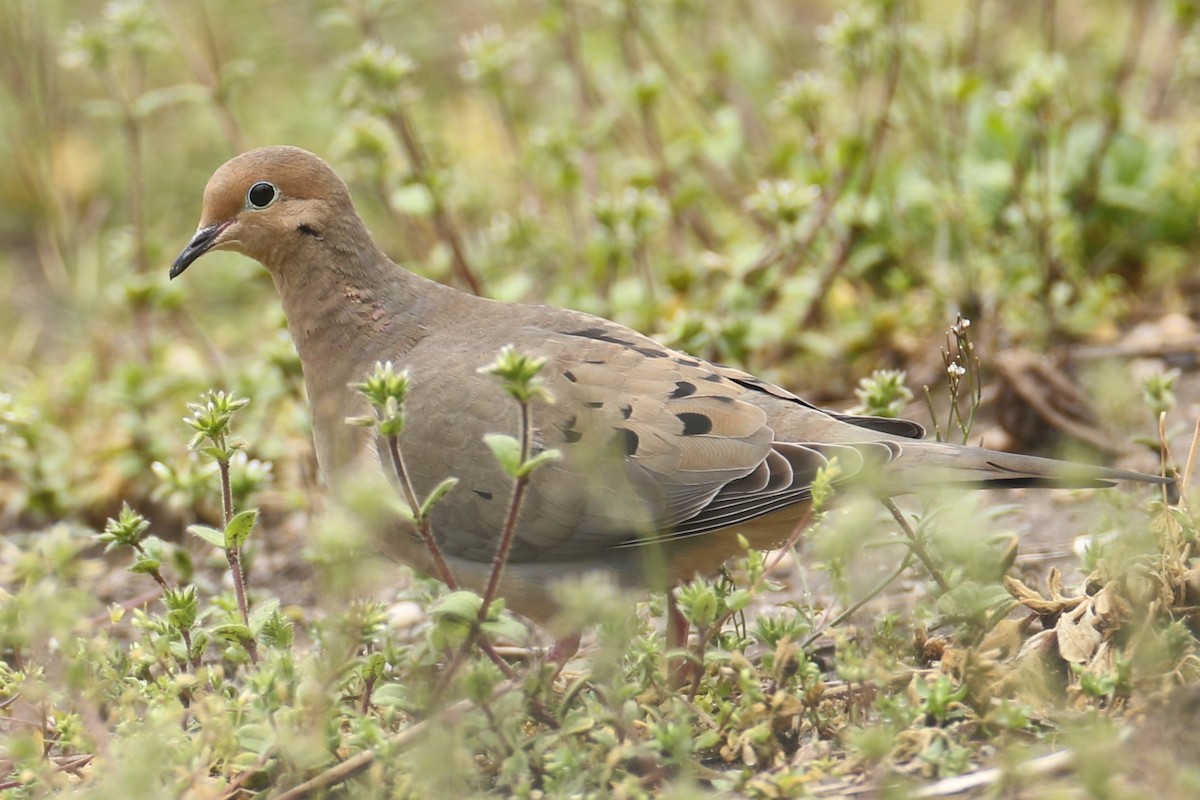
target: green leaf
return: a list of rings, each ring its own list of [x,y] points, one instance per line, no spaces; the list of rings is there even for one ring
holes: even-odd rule
[[[425,499],[421,506],[420,515],[422,519],[427,518],[433,508],[458,482],[457,478],[450,477],[445,479],[434,488]]]
[[[483,623],[480,628],[492,639],[503,639],[518,644],[524,644],[530,635],[527,627],[512,616],[499,616]],[[498,598],[489,608],[489,617],[499,605],[499,611],[503,610],[501,602]]]
[[[465,695],[470,701],[479,706],[483,706],[489,703],[497,685],[503,677],[494,664],[489,662],[477,664],[465,672]]]
[[[388,505],[401,519],[413,525],[419,524],[417,518],[407,503],[400,497],[389,498]]]
[[[362,668],[362,674],[364,678],[378,678],[382,676],[386,665],[386,659],[383,653],[375,652],[367,656]]]
[[[242,748],[262,755],[274,742],[275,738],[271,728],[266,725],[258,723],[250,723],[239,728],[237,732],[238,743]]]
[[[484,436],[485,442],[504,471],[513,478],[520,477],[521,465],[521,450],[520,443],[514,437],[503,434],[492,433]]]
[[[432,213],[434,206],[434,200],[428,188],[421,184],[413,183],[401,187],[393,192],[389,198],[389,204],[393,210],[414,216],[427,216]]]
[[[215,446],[207,446],[200,449],[199,452],[210,457],[214,460],[219,462],[228,460],[232,454],[228,448],[222,448]]]
[[[227,550],[239,549],[248,537],[257,520],[258,511],[254,508],[237,514],[231,519],[224,532],[224,543]]]
[[[249,614],[249,628],[253,635],[257,636],[278,610],[280,603],[277,598],[271,598],[252,608]]]
[[[159,559],[150,557],[144,557],[136,560],[129,568],[130,572],[138,574],[151,574],[157,571],[160,567],[161,563]]]
[[[371,701],[375,706],[402,708],[407,706],[410,701],[409,693],[401,683],[390,682],[378,687],[372,692]]]
[[[399,436],[404,431],[405,417],[401,414],[388,417],[380,421],[378,425],[380,435],[387,437]]]
[[[596,721],[594,717],[584,714],[571,714],[563,724],[559,734],[569,736],[574,736],[585,733],[596,727]]]
[[[228,623],[219,625],[212,629],[213,634],[231,642],[242,643],[253,638],[250,629],[245,625],[238,623]]]
[[[132,113],[136,118],[143,119],[148,117],[160,110],[171,106],[189,103],[202,103],[208,99],[208,93],[202,86],[191,84],[182,84],[163,88],[149,90],[136,99],[132,105]]]
[[[188,532],[202,539],[221,550],[225,550],[225,536],[223,532],[209,526],[197,524],[187,526]]]
[[[464,590],[460,590],[445,595],[436,602],[429,611],[431,617],[435,620],[445,619],[464,620],[472,620],[477,618],[479,610],[482,604],[482,598],[476,593]]]
[[[746,609],[753,598],[751,592],[744,589],[737,589],[730,593],[725,600],[726,606],[730,611],[741,611]]]
[[[547,463],[561,459],[562,455],[560,451],[556,449],[550,449],[532,457],[519,466],[517,477],[527,477],[535,470]]]
[[[711,586],[706,586],[696,594],[692,602],[691,613],[693,623],[702,628],[711,625],[715,621],[718,608],[718,600],[716,592]]]

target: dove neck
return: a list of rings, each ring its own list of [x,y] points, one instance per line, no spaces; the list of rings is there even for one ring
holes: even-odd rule
[[[272,271],[292,337],[301,362],[305,384],[313,414],[318,456],[323,471],[340,471],[362,448],[358,439],[364,429],[344,425],[344,417],[369,411],[366,405],[348,385],[366,380],[376,361],[393,360],[403,367],[405,354],[424,333],[420,318],[444,287],[408,272],[391,262],[373,243],[369,246],[318,261],[309,261],[309,267],[300,274]]]
[[[324,372],[340,368],[363,369],[362,359],[396,356],[395,350],[418,333],[415,321],[428,291],[428,282],[397,266],[368,238],[358,246],[325,253],[325,259],[300,258],[296,260],[307,265],[304,270],[271,270],[280,295],[291,335],[305,368],[314,367]]]

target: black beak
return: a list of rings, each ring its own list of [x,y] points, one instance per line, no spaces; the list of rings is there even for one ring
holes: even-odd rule
[[[181,274],[197,259],[212,248],[218,236],[229,223],[222,223],[208,226],[198,230],[192,239],[173,263],[168,276],[173,279]]]

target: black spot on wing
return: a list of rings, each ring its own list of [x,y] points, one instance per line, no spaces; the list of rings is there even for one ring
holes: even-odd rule
[[[909,420],[897,418],[885,418],[835,413],[832,415],[841,421],[866,429],[901,436],[906,438],[921,439],[926,435],[923,426]]]
[[[476,494],[480,497],[485,500],[490,500],[493,498],[493,494],[489,491],[476,489],[474,492]]]
[[[689,396],[697,392],[697,386],[689,381],[680,381],[676,382],[676,387],[669,397],[677,399]]]
[[[599,409],[603,407],[603,401],[585,401],[584,405],[590,408]]]
[[[599,327],[583,329],[575,331],[569,331],[565,333],[568,335],[608,342],[625,346],[633,346],[634,343],[611,335],[604,329]]]
[[[617,446],[624,455],[629,456],[635,455],[639,444],[639,437],[635,432],[629,429],[621,427],[615,427]]]
[[[676,415],[684,425],[683,435],[688,436],[699,435],[703,435],[711,432],[713,425],[711,418],[704,414],[693,412],[685,412]]]
[[[560,428],[566,443],[574,443],[579,441],[582,437],[582,433],[575,429],[577,417],[572,415]]]
[[[620,411],[624,419],[629,419],[632,414],[632,408],[631,404],[622,404],[620,407]]]
[[[577,382],[577,378],[571,370],[567,370],[563,372],[564,378],[573,383]]]
[[[704,380],[711,382],[718,383],[722,381],[722,377],[716,373],[710,373],[704,376]]]
[[[607,342],[629,348],[640,354],[650,358],[664,358],[668,356],[667,352],[660,348],[649,347],[608,333],[605,329],[598,327],[593,327],[574,331],[566,331],[567,335]]]

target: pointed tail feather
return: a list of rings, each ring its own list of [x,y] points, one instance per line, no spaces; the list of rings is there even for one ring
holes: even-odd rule
[[[1173,483],[1173,479],[1157,475],[979,448],[931,442],[905,442],[900,445],[898,454],[882,473],[883,490],[892,495],[939,485],[949,485],[985,489],[1018,488],[1108,488],[1119,482],[1134,482],[1161,485]]]

